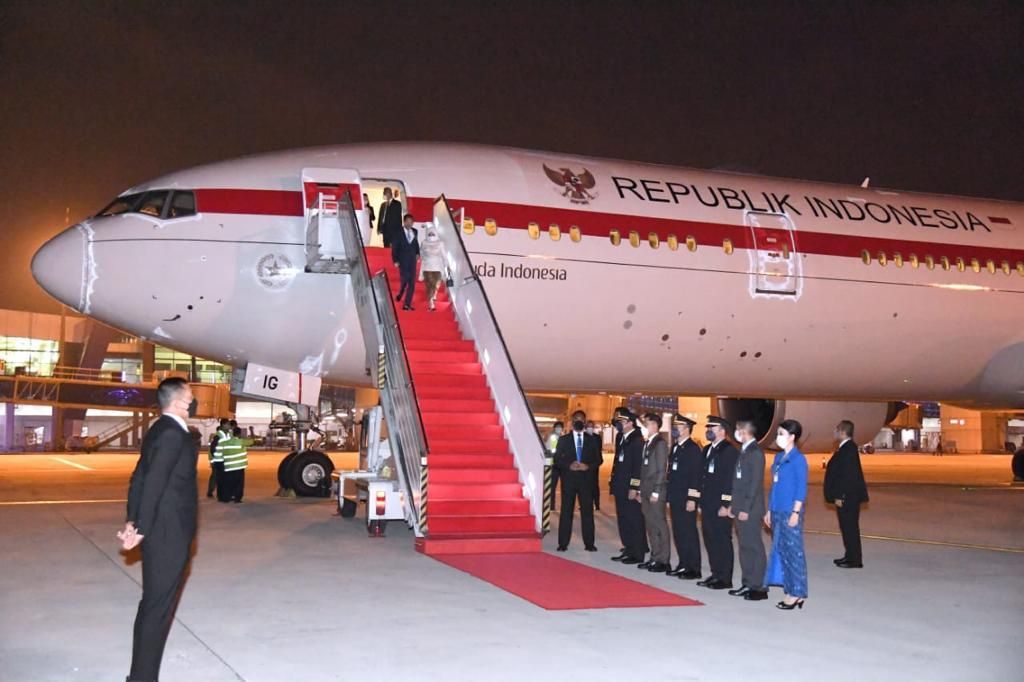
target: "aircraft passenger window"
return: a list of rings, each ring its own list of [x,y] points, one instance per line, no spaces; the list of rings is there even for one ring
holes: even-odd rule
[[[169,193],[168,191],[151,191],[146,193],[141,202],[135,210],[137,212],[160,218]]]
[[[901,268],[903,265],[903,259],[901,254],[897,252],[893,254],[893,259],[892,257],[893,262],[897,267]]]
[[[1024,278],[1024,262],[1018,261],[1016,264],[1016,269],[1019,275],[1023,276]]]
[[[494,236],[497,232],[497,222],[493,219],[485,219],[485,232],[490,236]]]
[[[961,257],[956,257],[956,264],[958,271],[963,272],[966,270],[966,265],[964,259]]]
[[[919,266],[919,258],[913,253],[908,256],[909,263],[913,269],[917,269]]]
[[[1009,262],[1004,260],[1001,264],[1001,269],[1005,275],[1011,275],[1011,268]]]
[[[870,265],[871,261],[872,261],[872,257],[868,250],[864,249],[861,253],[861,258],[862,262],[866,265]]]
[[[668,245],[670,250],[675,251],[678,249],[679,245],[678,239],[675,234],[669,234],[667,240]]]
[[[695,252],[697,249],[697,243],[695,237],[689,234],[686,238],[687,249],[691,252]]]
[[[193,192],[187,191],[175,191],[168,208],[167,218],[170,219],[180,218],[195,215],[195,200]]]
[[[577,243],[581,241],[581,232],[578,226],[573,225],[570,229],[570,237],[572,241]]]
[[[116,215],[131,212],[142,196],[142,193],[137,193],[116,198],[100,211],[94,217],[102,217]]]
[[[652,249],[657,249],[660,244],[660,240],[658,235],[654,232],[650,232],[648,236],[648,241]]]
[[[881,266],[886,266],[888,261],[887,256],[885,252],[879,252],[877,257],[878,261]]]
[[[539,238],[539,225],[533,221],[528,224],[528,233],[530,238],[535,240]]]
[[[971,269],[976,273],[980,272],[981,268],[980,261],[976,258],[972,258],[970,261]]]
[[[464,233],[468,235],[472,235],[475,231],[475,224],[472,218],[464,218],[462,227]]]
[[[630,231],[629,238],[630,245],[635,248],[639,248],[640,239],[639,235],[637,231],[633,230],[634,231]]]
[[[559,241],[561,236],[560,227],[556,224],[551,224],[549,227],[549,234],[550,238],[554,241]]]
[[[727,255],[731,255],[734,250],[733,245],[731,239],[727,238],[723,240],[723,249]]]
[[[948,271],[950,270],[950,262],[947,256],[942,256],[940,260],[941,264],[943,270]]]
[[[609,236],[610,241],[613,245],[618,246],[621,240],[621,236],[619,230],[615,229],[610,231]]]
[[[935,263],[934,258],[930,255],[926,255],[925,260],[926,267],[930,270],[934,269]]]
[[[993,260],[990,259],[986,261],[986,268],[990,274],[995,274],[996,270],[996,266]]]

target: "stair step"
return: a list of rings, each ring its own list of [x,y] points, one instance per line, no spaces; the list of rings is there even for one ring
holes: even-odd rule
[[[417,388],[421,386],[429,386],[453,389],[458,388],[481,389],[490,393],[486,382],[486,378],[483,374],[471,375],[441,375],[433,373],[415,373],[414,369],[414,376]]]
[[[498,415],[493,412],[424,412],[421,405],[421,411],[424,424],[428,426],[458,426],[469,425],[490,426],[498,424]]]
[[[511,455],[507,441],[503,438],[497,438],[466,440],[460,439],[453,440],[438,436],[431,438],[428,435],[431,454],[451,455],[462,454],[484,456],[492,456]]]
[[[445,425],[433,425],[427,422],[424,426],[429,440],[462,440],[471,442],[475,440],[496,440],[504,436],[503,426],[496,425],[461,426]]]
[[[478,362],[438,363],[433,362],[415,361],[410,358],[410,365],[414,374],[433,374],[446,376],[455,375],[482,375],[482,364]]]
[[[428,504],[429,513],[428,518],[432,518],[433,514],[444,516],[501,515],[529,515],[529,501],[525,499],[513,500],[438,500],[431,498]]]
[[[429,456],[429,465],[433,470],[440,469],[460,469],[464,468],[487,469],[506,469],[514,467],[514,458],[509,454],[470,454],[466,453],[456,454],[438,453],[433,449]]]
[[[466,351],[475,353],[475,348],[472,341],[463,339],[455,340],[450,340],[426,338],[418,339],[406,339],[406,348],[408,352],[417,351],[446,351],[459,352]]]
[[[467,484],[476,483],[519,483],[518,472],[515,468],[500,469],[496,468],[430,468],[428,474],[428,484],[463,483]]]
[[[478,534],[474,536],[459,536],[416,538],[415,547],[418,552],[431,556],[471,554],[491,554],[536,553],[542,551],[541,537],[535,533],[509,534],[494,536],[484,534]]]
[[[475,350],[461,351],[439,350],[421,350],[411,349],[407,346],[406,351],[411,363],[455,363],[459,364],[466,363],[479,363],[479,358]]]
[[[479,499],[497,500],[522,499],[522,486],[518,482],[514,483],[448,483],[430,484],[428,490],[428,500],[440,499],[445,500],[456,500]]]
[[[489,397],[485,400],[451,399],[447,400],[418,396],[420,409],[423,414],[456,412],[457,413],[487,413],[496,411],[493,400]]]
[[[428,512],[428,532],[440,534],[461,533],[527,533],[535,530],[535,518],[529,514],[517,515],[446,516]]]
[[[468,385],[453,385],[443,382],[436,382],[428,380],[416,383],[416,393],[419,400],[457,401],[466,400],[480,401],[484,400],[493,401],[485,379],[483,385],[472,386]]]

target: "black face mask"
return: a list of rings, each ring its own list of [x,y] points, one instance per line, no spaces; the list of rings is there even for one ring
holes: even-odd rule
[[[709,429],[705,431],[706,440],[707,440],[712,442],[716,440],[716,434],[714,430],[710,429]]]
[[[198,399],[194,398],[189,404],[188,409],[188,418],[195,418],[197,413],[198,405]]]
[[[614,427],[617,432],[622,433],[623,431],[623,423],[619,421],[614,422]]]
[[[583,431],[585,427],[585,422],[577,420],[572,423],[573,429],[576,431]]]

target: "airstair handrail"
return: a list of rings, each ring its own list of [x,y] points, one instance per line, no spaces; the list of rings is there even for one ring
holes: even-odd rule
[[[339,222],[346,259],[348,260],[353,294],[363,335],[366,355],[366,366],[373,386],[379,389],[379,369],[380,357],[383,351],[382,340],[382,328],[379,305],[373,286],[362,235],[356,216],[350,191],[345,191],[339,200]]]
[[[530,500],[530,508],[537,522],[537,531],[544,527],[545,468],[547,457],[541,436],[518,374],[512,361],[505,338],[497,321],[485,288],[471,261],[461,234],[461,226],[455,224],[445,196],[441,195],[435,202],[434,215],[435,224],[440,230],[452,284],[450,295],[456,316],[464,333],[472,337],[484,364],[489,386],[498,408],[518,468],[523,477],[524,491]],[[481,337],[490,337],[495,341],[488,347],[481,341]],[[473,315],[474,309],[479,310],[479,314]]]

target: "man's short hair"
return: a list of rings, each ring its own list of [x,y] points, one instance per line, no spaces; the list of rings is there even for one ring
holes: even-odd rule
[[[393,195],[392,190],[390,187],[385,187],[383,190],[383,194],[390,196],[392,196]]]
[[[184,379],[177,377],[173,377],[161,381],[157,388],[157,402],[161,410],[165,410],[169,408],[173,401],[179,397],[181,393],[188,388],[188,382]]]
[[[586,421],[586,415],[585,411],[581,410],[577,410],[572,413],[571,417],[574,421],[579,416],[581,420]]]
[[[663,419],[662,415],[652,412],[648,412],[643,415],[642,419],[645,423],[648,422],[655,422],[659,429],[663,426]]]
[[[736,422],[736,429],[755,438],[757,437],[757,431],[756,426],[752,420],[740,420]]]
[[[410,213],[406,213],[403,217],[403,220],[414,220],[414,216]]]
[[[552,428],[556,428],[561,427],[564,429],[564,422],[560,421],[557,421],[553,423]]]
[[[854,435],[854,425],[852,421],[847,420],[843,420],[838,423],[837,428],[840,433],[843,437],[853,439]]]
[[[233,430],[233,436],[236,438],[240,438],[242,434],[242,429],[236,426]]]
[[[228,418],[221,418],[219,422],[220,427],[224,427],[226,426],[230,423]]]

